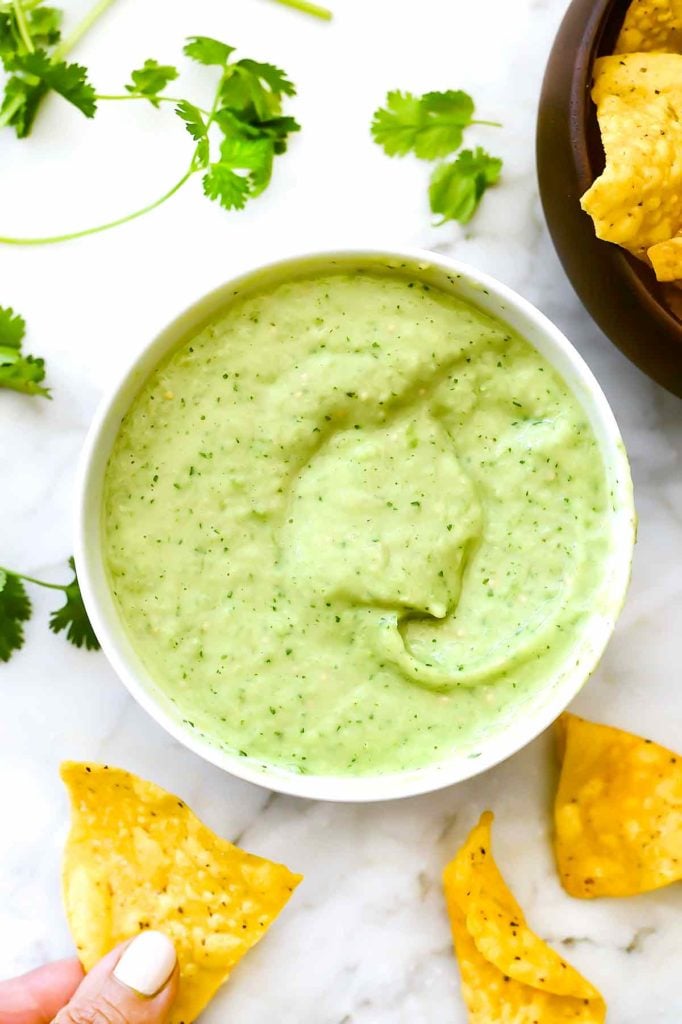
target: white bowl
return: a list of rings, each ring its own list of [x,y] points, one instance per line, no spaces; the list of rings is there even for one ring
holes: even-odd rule
[[[594,670],[613,630],[628,585],[635,531],[635,518],[630,471],[622,439],[610,407],[589,368],[567,339],[544,315],[512,290],[477,270],[447,258],[419,250],[392,252],[376,250],[317,253],[283,260],[252,271],[217,288],[183,312],[146,346],[102,404],[89,431],[82,457],[78,497],[75,554],[78,575],[86,608],[104,651],[117,674],[141,706],[178,741],[212,763],[241,778],[284,793],[311,798],[344,801],[375,801],[424,793],[462,781],[501,762],[535,738],[566,708]],[[548,687],[538,693],[506,724],[479,743],[476,757],[455,753],[439,762],[414,771],[366,776],[320,776],[296,774],[274,766],[263,766],[216,748],[184,726],[170,701],[162,694],[132,646],[114,603],[105,571],[102,541],[102,492],[105,469],[121,420],[142,384],[162,358],[229,303],[235,290],[243,291],[340,264],[348,267],[369,266],[397,269],[406,265],[424,281],[469,301],[513,327],[549,361],[569,385],[586,412],[600,446],[613,498],[611,555],[594,609],[581,631],[579,646]]]

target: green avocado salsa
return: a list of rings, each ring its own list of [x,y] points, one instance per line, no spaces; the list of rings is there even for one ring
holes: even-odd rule
[[[104,503],[105,556],[113,594],[131,641],[154,680],[187,725],[222,749],[293,771],[319,774],[380,773],[419,768],[458,751],[475,753],[478,740],[516,713],[556,677],[576,647],[578,629],[594,607],[610,546],[609,501],[601,453],[584,411],[558,375],[528,342],[477,308],[406,274],[361,270],[309,276],[234,298],[227,310],[155,368],[124,417],[106,471]]]

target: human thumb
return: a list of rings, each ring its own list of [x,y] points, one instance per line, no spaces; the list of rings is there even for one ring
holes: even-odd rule
[[[55,1017],[53,1024],[165,1024],[177,989],[177,958],[173,944],[163,933],[145,930],[128,943],[117,947],[101,960],[85,977],[70,1001]]]

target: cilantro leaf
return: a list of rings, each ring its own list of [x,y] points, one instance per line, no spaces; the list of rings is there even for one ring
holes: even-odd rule
[[[24,319],[10,308],[0,307],[0,386],[28,394],[50,397],[49,389],[39,386],[45,377],[44,359],[22,354],[21,347],[26,327]]]
[[[176,108],[176,113],[185,123],[186,128],[190,135],[197,143],[193,164],[196,169],[207,167],[209,160],[209,147],[208,128],[199,109],[188,101],[182,99]]]
[[[220,148],[221,162],[235,169],[240,169],[250,171],[258,171],[262,165],[272,158],[272,141],[266,137],[248,139],[237,136],[224,138]]]
[[[210,37],[202,36],[188,37],[183,53],[191,59],[205,65],[214,66],[225,66],[230,56],[234,52],[235,48]]]
[[[220,147],[220,162],[217,166],[224,170],[245,172],[249,190],[244,194],[244,198],[260,195],[268,185],[271,178],[274,155],[274,145],[272,140],[266,137],[251,139],[234,136],[225,138]]]
[[[399,91],[390,91],[386,98],[386,106],[375,111],[371,126],[371,130],[374,140],[381,145],[389,156],[406,155],[413,148],[417,131],[417,126],[421,118],[421,108],[420,99],[411,93],[403,93]]]
[[[87,70],[76,63],[52,62],[44,49],[38,49],[33,52],[15,57],[9,64],[10,70],[21,72],[39,79],[43,86],[56,92],[82,112],[87,117],[93,117],[96,111],[95,90],[87,79]]]
[[[435,168],[431,180],[429,191],[431,209],[434,214],[440,214],[442,219],[436,223],[441,224],[449,220],[456,220],[463,224],[468,223],[473,216],[485,191],[499,180],[502,166],[502,159],[489,155],[482,147],[477,147],[475,151],[462,150],[453,162],[441,164]]]
[[[22,581],[18,576],[0,568],[0,661],[8,662],[13,652],[21,648],[24,642],[23,623],[29,619],[31,614],[31,604]]]
[[[203,187],[204,193],[208,198],[218,201],[225,210],[242,209],[245,205],[250,193],[250,184],[248,178],[237,173],[224,163],[216,163],[211,165],[203,180]]]
[[[2,123],[14,127],[18,138],[24,138],[29,134],[36,115],[39,104],[48,90],[47,86],[42,81],[35,84],[29,83],[26,79],[13,75],[6,83],[2,106],[0,108],[0,115],[5,115]]]
[[[73,556],[69,560],[69,565],[73,572],[73,580],[63,588],[66,598],[66,603],[60,608],[51,613],[49,625],[51,630],[56,633],[65,630],[67,640],[71,643],[80,648],[84,646],[89,650],[98,650],[100,645],[87,615],[79,586]]]
[[[417,157],[429,160],[445,156],[457,150],[462,142],[464,128],[473,123],[474,103],[468,94],[460,90],[451,90],[444,92],[429,92],[420,97],[398,91],[389,92],[386,99],[386,108],[380,108],[375,112],[371,128],[372,134],[376,142],[381,145],[389,156],[401,156],[413,151]]]
[[[16,53],[21,44],[20,39],[14,29],[14,23],[10,12],[0,12],[0,59],[4,63]]]
[[[273,150],[275,155],[280,155],[286,152],[289,134],[300,130],[300,125],[291,117],[278,117],[256,123],[259,134],[272,139],[273,141]]]
[[[270,105],[272,95],[261,83],[258,77],[243,69],[237,69],[237,65],[231,65],[231,72],[222,82],[220,93],[220,100],[223,106],[237,112],[242,112],[247,120],[265,120],[272,114],[279,113],[279,103],[274,111]]]
[[[295,87],[282,70],[271,64],[254,61],[250,59],[242,59],[237,61],[235,66],[245,70],[260,81],[264,82],[273,94],[278,95],[294,96],[296,92]]]
[[[155,59],[146,59],[143,67],[132,71],[131,76],[132,83],[125,86],[126,90],[131,93],[146,96],[155,107],[159,108],[158,94],[172,81],[178,77],[178,71],[174,66],[166,65],[160,65]]]
[[[61,36],[62,12],[55,8],[44,6],[35,6],[33,11],[23,11],[27,31],[34,48],[42,48],[56,44]],[[3,61],[28,52],[17,23],[15,12],[5,5],[5,9],[0,10],[0,57]]]
[[[260,127],[261,123],[254,119],[250,118],[242,111],[238,111],[225,106],[216,111],[213,118],[214,122],[225,136],[235,134],[245,138],[258,138],[263,134]]]
[[[195,141],[200,141],[207,138],[207,127],[200,110],[188,101],[183,100],[178,103],[176,108],[176,112],[181,119],[185,122],[187,130]]]
[[[0,346],[19,349],[25,333],[26,327],[25,320],[19,314],[15,314],[12,308],[8,307],[4,308],[0,306]]]
[[[245,112],[224,107],[216,112],[214,120],[225,136],[233,134],[246,138],[272,138],[275,154],[285,153],[287,146],[287,138],[289,134],[300,130],[300,126],[294,118],[287,116],[277,117],[262,121],[255,118],[249,118]]]
[[[59,9],[47,6],[37,6],[28,15],[28,28],[33,44],[37,47],[53,46],[61,39],[61,27],[63,12]]]
[[[295,95],[295,88],[282,71],[272,65],[248,60],[241,60],[229,66],[220,89],[220,101],[226,107],[244,114],[250,120],[264,121],[278,116],[281,111],[281,95]]]
[[[43,358],[35,358],[30,355],[22,356],[16,347],[0,346],[0,387],[6,388],[31,395],[38,395],[49,398],[51,393],[48,388],[40,386],[45,377],[45,366]]]

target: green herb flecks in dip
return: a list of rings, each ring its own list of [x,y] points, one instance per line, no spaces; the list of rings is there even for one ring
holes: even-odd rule
[[[476,308],[400,274],[358,273],[308,277],[241,299],[155,370],[131,406],[114,446],[105,481],[105,553],[115,597],[132,642],[159,686],[194,730],[224,748],[262,761],[309,773],[366,773],[412,769],[446,757],[455,749],[475,752],[476,741],[549,683],[576,644],[576,626],[589,615],[601,582],[609,544],[609,512],[602,458],[584,412],[551,367],[528,343]]]

